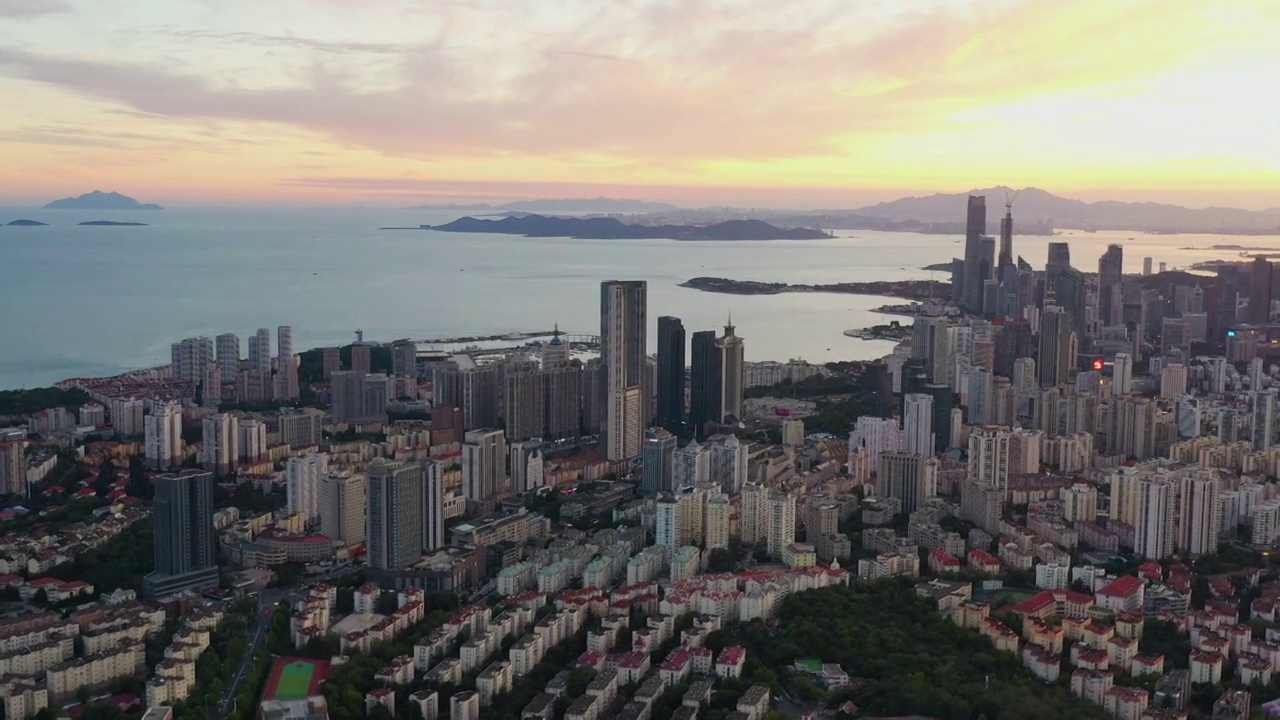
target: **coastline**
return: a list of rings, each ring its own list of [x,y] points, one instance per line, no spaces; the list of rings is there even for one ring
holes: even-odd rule
[[[911,301],[924,302],[950,296],[950,282],[919,280],[858,282],[828,284],[798,284],[735,280],[715,277],[696,277],[679,284],[678,286],[706,292],[737,295],[773,295],[787,293],[817,293],[850,294],[898,298]],[[883,306],[878,312],[893,306]]]

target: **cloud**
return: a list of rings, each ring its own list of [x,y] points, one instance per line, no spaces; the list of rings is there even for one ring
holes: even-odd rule
[[[330,39],[241,30],[184,29],[170,26],[154,32],[175,41],[215,47],[218,62],[247,47],[285,52],[280,68],[257,67],[257,72],[207,68],[195,59],[163,65],[119,62],[115,53],[100,58],[0,47],[0,73],[64,89],[158,118],[276,124],[305,128],[344,144],[398,157],[425,158],[510,155],[634,159],[669,166],[721,159],[766,160],[840,154],[848,137],[871,143],[876,137],[954,127],[953,112],[968,106],[1139,79],[1188,57],[1197,40],[1186,14],[1200,3],[1167,0],[1153,18],[1150,2],[1120,3],[1086,0],[1004,2],[981,11],[948,4],[868,17],[843,0],[803,3],[780,13],[775,0],[711,0],[699,3],[570,1],[543,5],[523,1],[448,5],[419,41],[373,41],[356,34]]]
[[[0,0],[0,18],[15,20],[27,20],[47,15],[67,13],[72,9],[69,3],[64,0]]]

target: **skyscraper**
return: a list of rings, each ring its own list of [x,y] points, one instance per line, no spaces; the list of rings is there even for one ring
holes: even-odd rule
[[[443,466],[438,461],[428,461],[424,467],[423,493],[422,508],[423,514],[422,551],[429,553],[439,550],[445,546],[444,489],[444,481],[442,475]]]
[[[1269,322],[1270,312],[1270,306],[1273,295],[1273,270],[1272,263],[1262,256],[1254,257],[1250,270],[1250,286],[1248,310],[1249,323],[1262,324]]]
[[[657,408],[658,424],[674,432],[678,432],[683,427],[685,392],[685,330],[679,318],[661,315],[658,319],[657,357]]]
[[[981,311],[983,283],[988,278],[991,270],[989,260],[985,268],[987,275],[983,275],[982,249],[981,240],[986,232],[986,209],[984,196],[969,196],[966,221],[965,252],[963,268],[963,307],[973,312]]]
[[[302,457],[290,457],[285,466],[287,509],[290,514],[302,514],[307,525],[313,525],[321,520],[321,486],[323,478],[328,474],[328,455],[323,453],[312,453]]]
[[[423,533],[424,467],[415,463],[392,462],[378,457],[369,465],[368,486],[367,560],[370,569],[381,570],[403,568],[417,562],[422,554]]]
[[[192,337],[171,345],[171,362],[174,376],[198,384],[203,383],[208,369],[215,361],[214,343],[209,337]]]
[[[348,547],[364,544],[367,500],[367,476],[360,474],[327,472],[321,477],[319,506],[320,514],[320,533],[333,542],[340,542]]]
[[[1174,484],[1165,478],[1142,478],[1137,484],[1135,536],[1134,547],[1137,554],[1142,557],[1152,559],[1162,559],[1173,555],[1176,548],[1175,520],[1176,514]]]
[[[1037,365],[1039,384],[1044,387],[1053,387],[1067,382],[1076,353],[1075,339],[1070,316],[1057,306],[1047,306],[1041,320],[1039,343],[1039,354]]]
[[[1048,245],[1047,267],[1071,267],[1069,244],[1065,242],[1050,242]]]
[[[984,488],[1004,490],[1008,487],[1010,440],[1009,431],[999,427],[984,427],[971,433],[969,441],[968,479]]]
[[[877,481],[876,492],[878,496],[898,499],[901,503],[901,513],[908,515],[919,507],[924,500],[937,495],[937,482],[938,462],[934,458],[900,452],[887,452],[882,454],[880,474]]]
[[[467,432],[462,447],[462,458],[461,462],[463,495],[468,501],[481,502],[491,499],[496,493],[505,489],[506,479],[507,444],[503,430],[478,429]]]
[[[386,408],[389,389],[386,375],[380,374],[369,375],[359,371],[338,371],[331,376],[331,418],[334,423],[349,423],[386,422]]]
[[[923,393],[909,393],[904,396],[903,429],[903,445],[905,452],[915,455],[933,456],[936,445],[933,427],[933,396]]]
[[[696,435],[701,436],[705,431],[706,423],[720,420],[719,413],[722,407],[721,393],[722,389],[722,355],[718,350],[714,331],[700,331],[693,333],[691,340],[690,408],[689,421]]]
[[[783,549],[795,542],[796,510],[795,496],[788,493],[776,492],[769,492],[766,508],[766,518],[767,536],[766,551],[770,558],[781,559]]]
[[[1122,313],[1121,290],[1123,259],[1123,246],[1111,243],[1099,261],[1098,280],[1099,320],[1105,326],[1117,326],[1122,324]]]
[[[368,373],[372,372],[372,367],[371,346],[361,343],[356,343],[350,347],[351,367],[352,371]]]
[[[399,376],[417,377],[417,363],[416,359],[417,345],[411,340],[404,339],[393,342],[391,346],[392,374]]]
[[[1275,445],[1276,427],[1277,392],[1275,388],[1253,392],[1252,425],[1252,441],[1253,449],[1260,452],[1269,450]]]
[[[342,370],[342,364],[341,360],[340,349],[336,347],[326,347],[322,349],[322,371],[324,380],[329,380],[333,374]]]
[[[215,555],[213,518],[214,508],[214,475],[207,471],[189,470],[176,474],[162,474],[154,477],[154,571],[144,578],[143,595],[152,600],[186,590],[198,590],[217,586],[219,578]]]
[[[1220,524],[1219,501],[1219,487],[1212,471],[1202,471],[1192,475],[1184,475],[1181,479],[1178,514],[1180,529],[1180,549],[1193,556],[1215,553],[1218,549]]]
[[[282,399],[297,399],[300,395],[298,372],[298,362],[294,349],[291,326],[279,326],[277,330],[277,345],[276,380],[275,397]]]
[[[270,376],[271,365],[270,330],[261,327],[254,335],[248,338],[249,369],[262,373],[266,376]]]
[[[677,445],[677,439],[675,435],[661,427],[647,431],[642,450],[642,466],[641,491],[650,495],[673,490],[673,460]]]
[[[601,312],[600,357],[605,375],[604,392],[605,429],[604,440],[608,460],[627,460],[639,455],[643,432],[644,400],[642,389],[646,353],[647,283],[643,281],[604,281],[601,286]]]
[[[1132,357],[1127,353],[1117,353],[1114,358],[1112,370],[1112,389],[1113,395],[1122,395],[1129,394],[1132,390],[1132,372],[1133,368]]]
[[[545,358],[542,371],[545,394],[544,408],[546,414],[543,437],[555,440],[573,437],[577,437],[581,434],[583,385],[581,363],[577,360],[560,365],[546,366]]]
[[[543,458],[543,452],[544,444],[541,439],[536,438],[520,442],[510,443],[509,453],[511,489],[515,494],[524,494],[536,490],[545,484]]]
[[[238,377],[240,358],[240,339],[235,333],[225,333],[217,336],[215,340],[216,346],[216,359],[221,375],[221,382],[225,384],[234,383]]]
[[[546,407],[546,376],[535,367],[508,369],[504,379],[506,384],[504,416],[506,436],[509,441],[518,442],[545,435]]]
[[[742,419],[742,405],[745,387],[744,347],[742,338],[737,336],[731,318],[725,328],[725,334],[716,343],[721,356],[721,394],[720,422],[728,422],[730,418],[737,420]]]
[[[0,494],[15,495],[25,492],[27,488],[25,453],[26,441],[12,441],[8,442],[0,442]]]

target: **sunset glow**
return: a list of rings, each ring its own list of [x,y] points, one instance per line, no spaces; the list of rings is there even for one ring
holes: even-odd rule
[[[0,204],[38,203],[99,188],[167,204],[307,203],[390,204],[480,199],[609,195],[663,200],[811,206],[853,206],[916,191],[958,191],[997,184],[1032,185],[1084,199],[1155,200],[1261,208],[1280,205],[1280,146],[1274,73],[1280,65],[1280,3],[1263,0],[1216,3],[1188,0],[907,0],[866,4],[841,0],[558,0],[0,0]]]

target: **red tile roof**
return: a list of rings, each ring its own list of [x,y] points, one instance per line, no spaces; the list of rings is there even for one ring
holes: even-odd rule
[[[1145,585],[1143,580],[1135,576],[1122,576],[1099,590],[1097,594],[1111,597],[1126,598],[1131,597]]]

